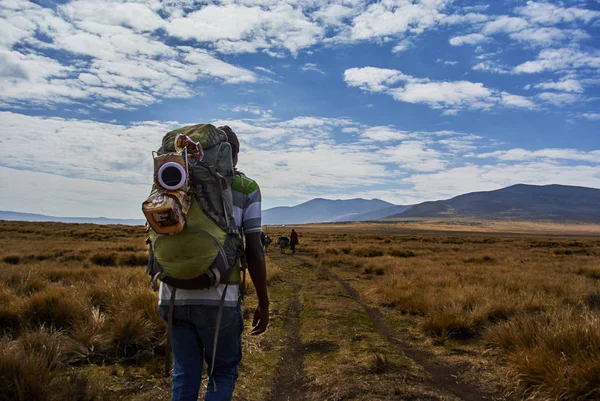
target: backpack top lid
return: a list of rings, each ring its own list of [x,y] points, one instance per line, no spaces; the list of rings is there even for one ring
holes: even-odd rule
[[[208,149],[222,142],[227,142],[227,135],[221,130],[211,124],[196,124],[198,125],[187,126],[168,132],[163,138],[161,147],[158,152],[160,154],[176,152],[175,145],[175,138],[179,135],[185,135],[193,141],[199,143],[203,149]]]

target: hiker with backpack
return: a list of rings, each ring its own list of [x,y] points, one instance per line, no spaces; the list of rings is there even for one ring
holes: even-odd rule
[[[297,233],[293,228],[290,235],[290,248],[293,256],[295,253],[296,244],[297,245],[299,244],[298,235]]]
[[[271,237],[267,234],[263,232],[261,232],[261,244],[262,242],[264,252],[266,253],[268,252],[268,248],[270,244],[272,241]]]
[[[286,236],[279,236],[277,239],[276,244],[280,247],[280,251],[281,253],[285,253],[285,249],[289,248],[290,239]]]
[[[240,305],[245,289],[245,266],[249,272],[258,298],[258,305],[254,313],[252,335],[258,335],[265,331],[269,322],[269,303],[266,281],[266,269],[261,240],[261,193],[257,183],[235,169],[238,160],[239,142],[235,133],[227,126],[217,128],[207,123],[183,128],[167,133],[155,159],[155,183],[151,195],[142,207],[151,228],[149,237],[150,255],[148,270],[154,285],[160,280],[159,299],[159,314],[167,322],[168,338],[173,354],[172,401],[197,400],[201,384],[203,361],[207,363],[208,382],[204,400],[209,401],[231,400],[242,355],[241,335],[244,323]]]

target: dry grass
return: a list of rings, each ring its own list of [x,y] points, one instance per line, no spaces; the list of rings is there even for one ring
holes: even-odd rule
[[[80,365],[109,363],[142,363],[149,358],[154,358],[154,349],[164,346],[165,327],[156,312],[157,295],[148,288],[148,281],[141,266],[146,264],[147,256],[144,250],[144,228],[44,223],[2,222],[0,237],[11,253],[0,255],[0,330],[3,353],[0,357],[0,400],[97,400],[100,388],[88,379],[86,370],[73,370]]]
[[[304,235],[299,252],[310,250],[320,262],[351,280],[368,302],[381,308],[406,314],[408,321],[432,344],[444,347],[460,344],[478,348],[482,355],[489,346],[497,350],[491,364],[504,363],[517,384],[513,390],[528,399],[592,400],[600,398],[600,266],[597,259],[600,254],[600,239],[592,237],[530,237],[478,233],[450,234],[431,232],[406,232],[405,228],[391,225],[358,224],[354,225],[314,225],[295,228]]]
[[[507,385],[522,398],[537,399],[591,400],[600,398],[600,279],[600,239],[580,237],[496,235],[490,226],[469,226],[465,223],[452,227],[469,228],[480,232],[462,233],[425,232],[399,225],[328,225],[297,228],[301,236],[297,256],[289,256],[290,264],[268,263],[268,283],[273,289],[273,337],[244,338],[252,364],[266,363],[272,373],[284,335],[278,323],[286,319],[277,308],[277,297],[282,295],[294,261],[308,256],[350,281],[366,302],[402,319],[412,337],[442,351],[458,344],[475,349],[478,356],[491,365],[503,365],[511,375]],[[5,246],[0,251],[0,385],[0,400],[92,400],[100,394],[113,394],[115,399],[133,399],[132,384],[123,385],[126,380],[142,380],[115,376],[111,385],[94,380],[94,374],[107,364],[119,371],[126,366],[159,366],[165,338],[165,326],[156,313],[156,294],[150,291],[144,271],[146,260],[143,228],[49,223],[1,222],[0,238]],[[371,327],[348,311],[358,308],[351,300],[329,290],[328,278],[321,275],[310,292],[301,296],[306,311],[319,316],[321,325],[312,332],[303,327],[302,338],[312,344],[323,344],[323,332],[348,333],[360,322],[361,333],[336,345],[345,353],[315,354],[307,358],[327,371],[330,361],[360,367],[354,372],[357,383],[363,373],[394,380],[400,369],[381,343],[374,349],[359,338],[375,335]],[[259,389],[251,389],[251,379],[241,379],[240,390],[243,394],[268,394],[269,378],[265,369]],[[326,311],[318,300],[327,293],[332,300]],[[351,370],[336,369],[334,377],[337,382]],[[340,321],[330,321],[333,311]],[[357,348],[362,356],[354,360]],[[270,230],[272,238],[280,233]]]

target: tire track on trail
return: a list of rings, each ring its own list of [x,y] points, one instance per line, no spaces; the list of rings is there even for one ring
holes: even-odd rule
[[[272,386],[269,401],[301,401],[305,399],[304,392],[307,381],[304,369],[304,354],[300,334],[301,325],[300,321],[300,317],[302,310],[302,305],[299,299],[300,285],[295,284],[290,299],[286,315],[287,320],[286,325],[286,344],[285,348],[282,352],[276,368]]]
[[[325,273],[340,284],[352,299],[360,305],[367,314],[377,331],[382,335],[400,352],[404,354],[416,363],[421,366],[429,373],[434,386],[442,390],[448,391],[465,401],[479,401],[505,399],[505,397],[486,393],[471,383],[457,381],[463,372],[440,361],[438,357],[431,353],[418,348],[408,342],[397,337],[397,333],[389,326],[385,322],[383,317],[377,309],[366,304],[362,299],[358,291],[347,282],[328,268],[305,257],[300,257],[308,263],[315,265]]]

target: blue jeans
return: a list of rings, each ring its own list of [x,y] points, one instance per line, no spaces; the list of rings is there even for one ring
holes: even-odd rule
[[[240,307],[224,307],[218,338],[216,356],[213,356],[213,343],[218,310],[217,306],[189,305],[183,306],[174,306],[171,342],[174,362],[172,380],[172,401],[197,401],[202,377],[203,360],[205,359],[210,371],[214,357],[215,362],[213,375],[209,380],[204,401],[231,401],[238,373],[238,366],[242,357],[241,335],[243,328],[243,319]],[[162,305],[159,309],[159,314],[167,322],[168,306]],[[213,379],[217,386],[217,392],[213,391]]]

